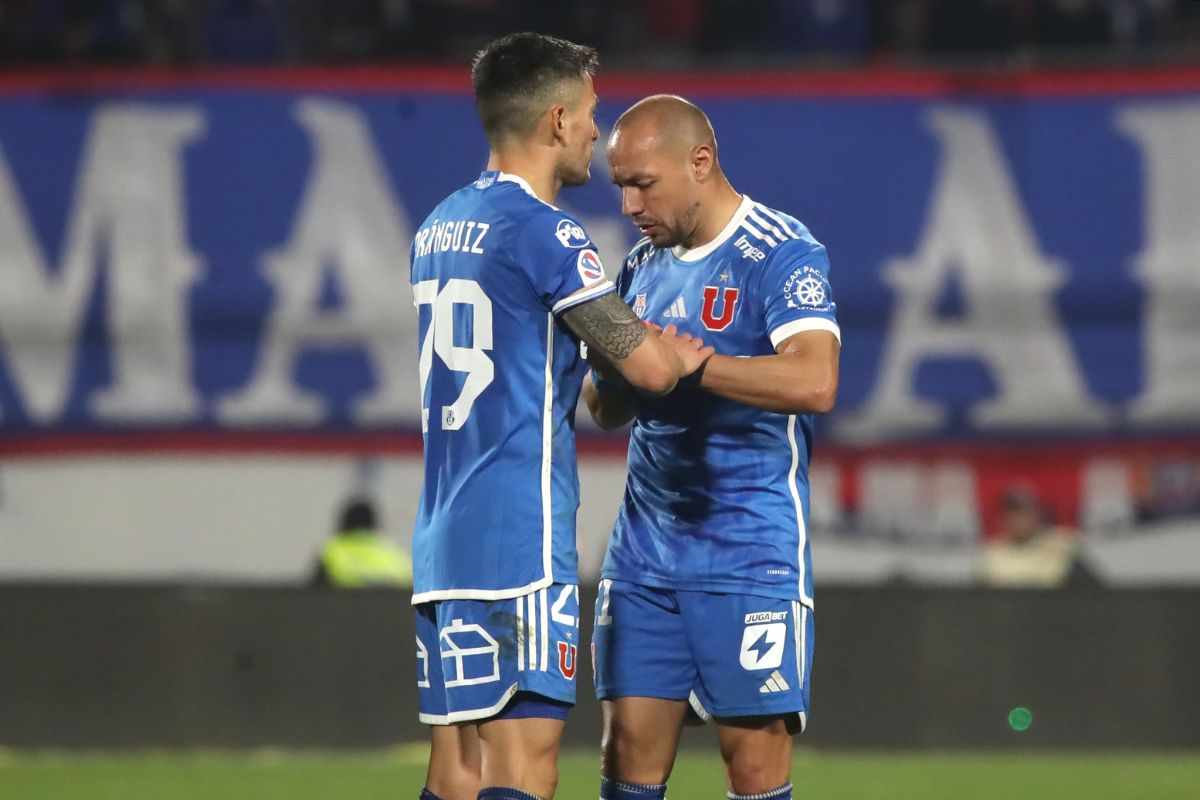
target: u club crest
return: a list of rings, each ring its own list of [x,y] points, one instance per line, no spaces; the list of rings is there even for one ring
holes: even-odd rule
[[[739,293],[738,288],[707,285],[703,290],[703,303],[701,315],[701,321],[708,330],[715,331],[721,331],[727,328],[733,321]]]

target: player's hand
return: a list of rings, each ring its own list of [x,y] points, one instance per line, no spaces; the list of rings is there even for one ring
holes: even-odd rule
[[[678,332],[673,324],[661,330],[660,337],[661,341],[670,346],[681,363],[680,378],[688,376],[700,369],[715,352],[715,348],[711,346],[705,346],[702,340],[687,333]]]

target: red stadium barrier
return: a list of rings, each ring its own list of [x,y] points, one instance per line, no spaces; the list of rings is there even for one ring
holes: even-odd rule
[[[1200,67],[1176,66],[1081,70],[945,70],[878,67],[850,70],[776,69],[768,70],[602,71],[597,80],[598,91],[609,96],[640,96],[660,90],[698,97],[885,97],[930,98],[960,95],[1032,97],[1095,95],[1142,95],[1200,90]],[[193,90],[322,91],[384,93],[393,91],[462,94],[471,91],[466,67],[373,65],[342,67],[209,67],[188,69],[107,67],[13,70],[0,73],[0,95],[141,92]]]

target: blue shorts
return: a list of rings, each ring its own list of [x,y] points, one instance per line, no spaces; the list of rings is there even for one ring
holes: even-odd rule
[[[703,719],[755,716],[798,715],[791,725],[801,731],[807,719],[814,625],[812,611],[799,602],[748,595],[658,589],[621,581],[601,580],[597,602],[593,646],[596,694],[601,699],[636,696],[688,701]]]
[[[562,719],[561,704],[574,704],[578,645],[578,586],[558,583],[523,597],[499,601],[445,600],[415,605],[419,720],[430,725],[485,720],[511,712],[510,701],[519,691],[527,701],[518,704],[523,716],[543,716]],[[554,702],[539,706],[528,692]]]

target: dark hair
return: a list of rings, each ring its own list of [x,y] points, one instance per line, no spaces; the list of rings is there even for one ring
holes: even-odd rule
[[[487,137],[494,144],[510,136],[526,136],[531,132],[536,121],[562,90],[564,83],[580,80],[584,73],[593,74],[598,63],[598,55],[595,49],[543,34],[525,32],[507,35],[491,42],[476,55],[472,70],[472,82],[477,110]]]
[[[373,504],[367,497],[354,497],[343,506],[339,518],[338,528],[339,532],[348,532],[362,530],[374,529],[378,526],[376,512]]]

